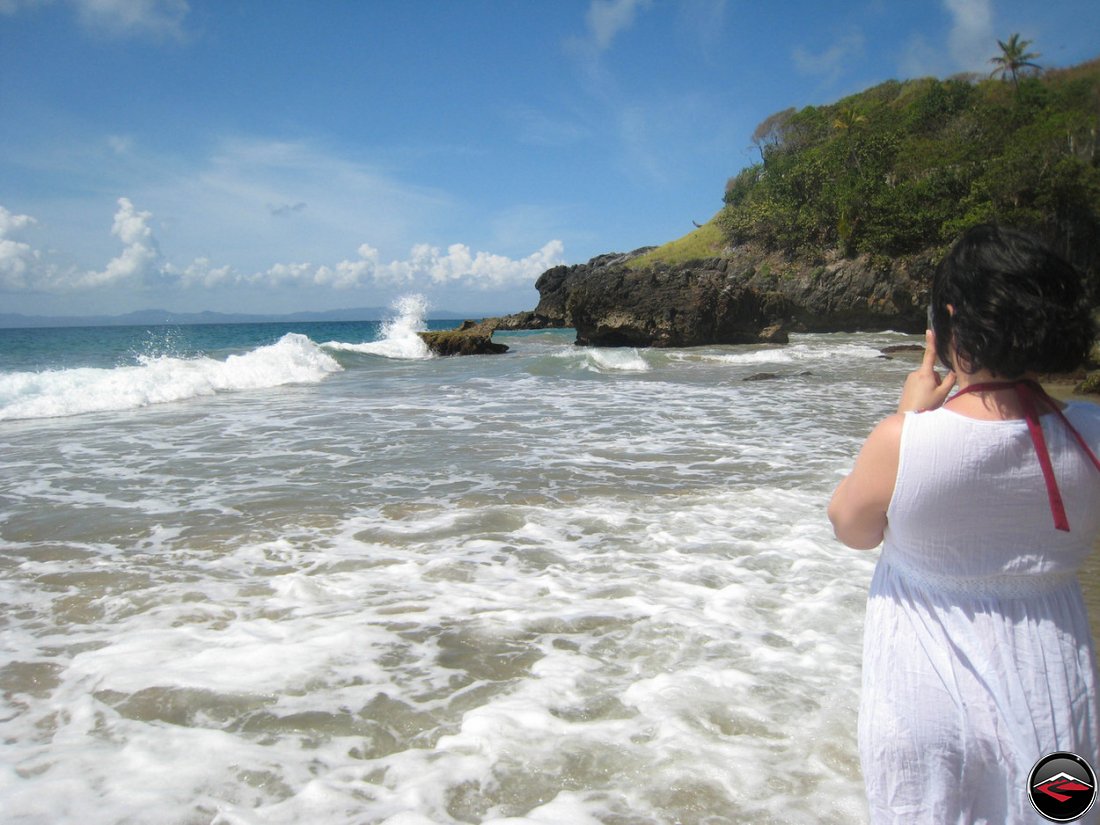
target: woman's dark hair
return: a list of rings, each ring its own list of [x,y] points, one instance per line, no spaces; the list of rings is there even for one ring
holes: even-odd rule
[[[1002,378],[1015,378],[1027,372],[1064,372],[1078,368],[1088,357],[1096,332],[1083,281],[1078,271],[1038,239],[1015,229],[982,224],[964,232],[937,268],[933,277],[931,307],[932,327],[936,337],[937,354],[942,362],[950,366],[952,349],[957,353],[962,368],[972,373],[985,369]]]

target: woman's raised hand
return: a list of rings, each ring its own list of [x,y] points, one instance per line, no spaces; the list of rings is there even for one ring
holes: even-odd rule
[[[933,330],[926,330],[926,345],[921,365],[907,376],[898,405],[898,413],[936,409],[942,405],[956,382],[955,372],[951,371],[941,377],[935,370],[936,349]]]

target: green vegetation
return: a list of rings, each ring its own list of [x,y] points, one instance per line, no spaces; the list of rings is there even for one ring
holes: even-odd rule
[[[1014,36],[1001,45],[1002,54],[993,60],[1002,79],[961,76],[943,80],[889,81],[829,105],[781,111],[762,122],[752,137],[762,159],[728,180],[724,207],[713,222],[729,243],[753,242],[794,255],[817,256],[823,249],[836,248],[847,254],[898,256],[946,246],[966,227],[991,219],[1033,230],[1053,241],[1095,277],[1100,259],[1100,59],[1072,68],[1038,73],[1028,43]]]
[[[658,262],[670,264],[679,264],[719,256],[727,243],[726,237],[717,221],[713,219],[692,232],[678,239],[652,250],[630,261],[627,266],[632,269],[642,268]]]

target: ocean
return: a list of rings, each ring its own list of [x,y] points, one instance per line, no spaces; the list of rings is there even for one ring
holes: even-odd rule
[[[872,424],[892,410],[912,358],[883,358],[882,346],[921,341],[901,333],[793,335],[790,345],[649,350],[577,348],[571,330],[496,333],[505,355],[432,359],[422,347],[423,301],[406,300],[387,323],[0,330],[0,810],[6,823],[451,823],[625,825],[866,822],[855,735],[864,601],[876,554],[852,552],[834,540],[824,509]]]

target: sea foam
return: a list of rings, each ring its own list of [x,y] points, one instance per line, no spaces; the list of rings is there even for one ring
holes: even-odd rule
[[[648,372],[652,367],[637,348],[607,348],[585,347],[565,350],[558,353],[556,357],[577,364],[587,371],[598,373],[615,373]]]
[[[204,357],[192,359],[139,356],[139,364],[109,368],[80,368],[34,372],[19,372],[0,375],[0,420],[60,417],[94,412],[119,411],[235,391],[269,388],[283,385],[318,383],[327,375],[343,368],[305,335],[288,333],[275,343],[221,360]]]
[[[367,354],[402,360],[419,360],[431,358],[433,354],[418,333],[426,330],[426,321],[427,303],[425,297],[418,295],[407,295],[398,299],[393,306],[397,316],[383,323],[379,340],[365,343],[350,343],[331,341],[322,344],[326,349]]]
[[[733,349],[639,350],[650,371],[599,370],[581,347],[562,353],[563,333],[514,338],[514,357],[432,362],[347,358],[345,374],[299,393],[241,392],[210,405],[210,414],[78,418],[0,427],[5,472],[0,477],[0,601],[7,606],[0,664],[0,806],[10,821],[118,825],[153,811],[162,820],[230,825],[324,822],[424,823],[795,822],[846,825],[868,821],[856,745],[861,620],[875,556],[848,552],[836,542],[824,514],[829,494],[873,423],[891,410],[910,362],[871,356],[890,336],[796,336],[790,381],[741,382],[758,365],[708,359]],[[600,353],[629,362],[636,354],[626,348]]]

